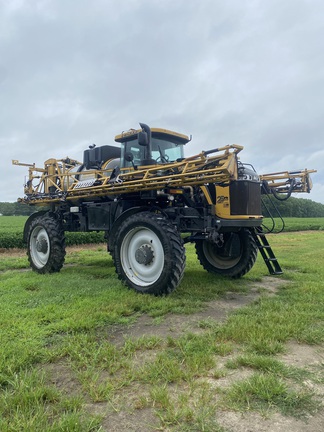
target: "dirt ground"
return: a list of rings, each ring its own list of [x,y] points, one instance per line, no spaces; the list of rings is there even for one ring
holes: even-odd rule
[[[128,327],[116,326],[109,328],[108,339],[117,346],[121,346],[126,338],[138,338],[144,335],[148,336],[153,335],[165,338],[169,336],[176,337],[187,332],[197,332],[202,331],[197,324],[203,319],[209,318],[220,321],[224,321],[230,312],[247,304],[257,299],[260,289],[265,290],[270,295],[275,295],[276,291],[282,282],[274,277],[266,277],[259,283],[254,283],[248,295],[229,292],[224,298],[209,302],[205,310],[189,315],[170,315],[159,324],[153,323],[153,319],[145,315],[141,316],[134,324]],[[266,417],[254,412],[217,411],[216,420],[219,425],[229,432],[319,432],[324,431],[324,411],[319,412],[314,415],[302,420],[284,416],[278,413],[271,413]],[[129,393],[123,409],[113,412],[107,403],[89,403],[85,406],[89,412],[103,416],[102,430],[106,432],[139,432],[166,431],[170,429],[160,429],[158,419],[151,408],[135,409],[132,405],[139,392],[145,394],[145,388],[139,386],[134,391],[134,387]],[[290,342],[287,347],[287,352],[278,358],[287,364],[303,368],[320,367],[324,365],[324,347],[312,346]],[[50,365],[52,380],[61,390],[68,389],[70,393],[76,393],[80,390],[79,385],[73,378],[67,364]],[[217,387],[226,387],[238,380],[248,377],[250,370],[233,370],[231,374],[217,380]],[[304,384],[316,395],[319,400],[324,400],[324,385],[305,381]]]
[[[267,276],[261,282],[253,284],[248,294],[228,293],[221,299],[210,301],[204,310],[190,315],[170,315],[158,324],[151,318],[145,315],[141,316],[135,323],[128,327],[122,326],[115,326],[107,328],[107,339],[117,346],[121,346],[127,338],[138,338],[144,335],[153,335],[165,338],[169,336],[176,337],[187,332],[197,332],[202,331],[197,324],[200,320],[210,318],[220,322],[224,321],[230,312],[246,305],[257,299],[261,290],[269,295],[275,295],[282,281],[273,277]],[[301,420],[284,416],[278,413],[270,413],[265,417],[255,412],[247,411],[243,413],[232,411],[217,411],[215,422],[229,432],[319,432],[324,431],[324,409],[313,415]],[[109,403],[94,403],[89,400],[86,406],[88,413],[102,415],[102,432],[138,432],[169,431],[160,427],[160,423],[152,408],[135,409],[134,402],[139,393],[145,394],[146,389],[141,385],[129,392],[122,408],[114,412]],[[311,369],[324,367],[324,347],[306,345],[290,342],[287,346],[287,352],[277,358],[288,365]],[[61,362],[50,364],[44,368],[53,385],[62,391],[71,395],[83,393],[81,386],[74,376],[68,364]],[[250,371],[241,370],[234,370],[228,375],[217,380],[217,387],[226,387],[236,381],[247,377]],[[324,401],[324,385],[306,381],[304,385],[314,392],[318,400]],[[12,250],[8,253],[15,255],[24,254],[20,251]]]

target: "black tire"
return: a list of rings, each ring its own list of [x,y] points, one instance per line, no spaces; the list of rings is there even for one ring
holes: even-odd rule
[[[184,274],[185,262],[185,249],[180,235],[169,221],[161,215],[148,212],[143,212],[132,215],[123,222],[116,233],[114,246],[112,255],[118,276],[128,287],[142,293],[152,294],[157,296],[171,293],[179,284]]]
[[[45,215],[34,218],[28,227],[27,244],[27,253],[29,262],[33,270],[41,274],[59,272],[64,264],[65,256],[65,239],[63,230],[60,222],[56,219],[48,215]]]
[[[241,229],[240,231],[236,232],[223,233],[224,244],[220,247],[213,243],[203,240],[196,241],[196,252],[199,260],[204,269],[211,273],[218,274],[235,278],[239,278],[251,270],[257,258],[258,249],[250,231],[246,229]]]

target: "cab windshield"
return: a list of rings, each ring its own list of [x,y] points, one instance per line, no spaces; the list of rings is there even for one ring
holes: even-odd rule
[[[163,140],[155,138],[152,138],[151,142],[152,144],[152,158],[156,160],[159,163],[173,162],[180,158],[183,158],[183,145],[176,144],[170,141]]]
[[[176,161],[176,160],[184,157],[183,144],[177,144],[171,141],[169,141],[152,137],[151,140],[152,155],[152,159],[156,161],[157,164],[162,164]],[[145,158],[145,147],[138,144],[138,140],[137,139],[128,141],[121,143],[121,152],[122,156],[121,161],[121,167],[132,167],[132,164],[137,165],[141,165],[141,161]],[[133,161],[129,161],[125,160],[124,155],[130,152],[133,156]]]

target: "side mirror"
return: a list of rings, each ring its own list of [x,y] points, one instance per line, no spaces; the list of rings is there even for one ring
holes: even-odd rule
[[[131,162],[134,169],[135,170],[137,170],[137,166],[135,166],[133,160],[134,160],[134,156],[133,153],[129,152],[126,152],[124,156],[124,158],[127,162]]]
[[[148,136],[147,132],[143,131],[140,131],[138,134],[138,141],[139,145],[144,146],[148,146],[149,142]]]
[[[134,155],[130,152],[126,152],[124,156],[125,160],[129,162],[132,162],[134,158]]]

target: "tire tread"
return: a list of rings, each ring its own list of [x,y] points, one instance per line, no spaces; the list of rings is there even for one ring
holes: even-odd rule
[[[227,276],[234,278],[239,278],[243,276],[251,270],[257,258],[258,250],[257,246],[249,229],[241,229],[241,236],[246,236],[245,241],[245,246],[243,251],[242,256],[239,262],[231,268],[223,269],[215,266],[210,263],[205,256],[202,246],[203,241],[196,242],[196,253],[199,261],[203,268],[207,271],[211,273]]]
[[[148,212],[141,212],[131,216],[121,224],[116,235],[116,241],[112,255],[118,277],[126,286],[139,292],[152,294],[158,296],[167,295],[174,291],[180,283],[184,274],[186,257],[185,256],[185,250],[182,239],[174,226],[163,216]],[[166,258],[172,260],[172,271],[169,271],[166,276],[160,278],[146,289],[139,287],[130,281],[124,273],[122,267],[119,256],[118,245],[118,239],[122,236],[124,231],[131,225],[143,223],[145,226],[158,227],[158,230],[168,239],[171,251],[170,256]]]
[[[57,219],[53,217],[48,215],[43,215],[35,218],[31,223],[28,229],[28,241],[27,252],[28,260],[32,269],[38,273],[43,274],[50,273],[59,272],[63,266],[65,259],[66,252],[65,249],[65,238],[63,229],[61,223]],[[39,225],[45,228],[49,237],[50,243],[50,255],[48,260],[46,264],[41,268],[37,267],[34,263],[30,253],[30,237],[34,229]]]

